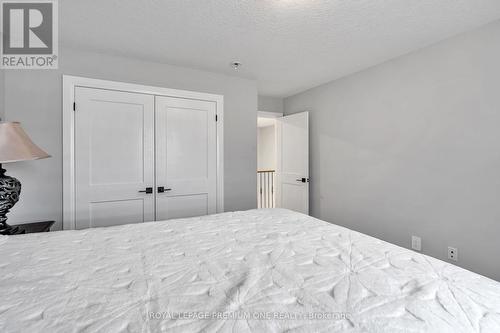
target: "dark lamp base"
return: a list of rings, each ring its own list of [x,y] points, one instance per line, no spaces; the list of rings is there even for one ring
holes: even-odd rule
[[[5,171],[0,163],[0,234],[6,235],[15,233],[17,231],[17,227],[12,227],[7,224],[7,217],[6,215],[9,211],[18,201],[21,190],[21,184],[16,178],[5,175]]]

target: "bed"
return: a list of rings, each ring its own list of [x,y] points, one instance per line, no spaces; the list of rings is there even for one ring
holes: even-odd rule
[[[0,237],[0,332],[190,332],[203,331],[262,332],[500,332],[500,283],[450,264],[308,216],[282,209],[266,209],[227,213],[195,218],[127,225],[105,228]]]

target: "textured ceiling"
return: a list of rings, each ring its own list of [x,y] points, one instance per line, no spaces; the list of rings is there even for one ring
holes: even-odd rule
[[[207,70],[256,79],[261,94],[275,96],[287,96],[374,65],[500,18],[500,0],[272,0],[65,0],[59,1],[61,43],[68,46]],[[244,65],[237,73],[228,65],[233,60],[240,60]]]

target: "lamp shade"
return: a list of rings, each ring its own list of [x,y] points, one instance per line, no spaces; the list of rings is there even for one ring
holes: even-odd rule
[[[33,143],[18,122],[0,122],[0,164],[3,163],[40,159],[50,157],[46,152]]]

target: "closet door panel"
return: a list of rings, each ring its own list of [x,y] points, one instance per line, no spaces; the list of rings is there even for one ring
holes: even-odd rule
[[[168,207],[168,211],[161,211],[160,209],[160,214],[165,214],[165,216],[160,216],[159,220],[171,219],[178,218],[183,218],[207,215],[208,209],[208,194],[194,194],[196,195],[176,196],[166,196],[158,199],[158,203],[164,207]]]
[[[209,112],[203,109],[198,109],[169,107],[165,113],[165,121],[162,125],[166,127],[164,133],[166,137],[166,153],[161,156],[166,158],[166,168],[165,170],[167,179],[188,180],[207,180],[209,170],[207,157],[209,148],[208,121]]]
[[[154,96],[90,88],[76,87],[75,94],[77,109],[75,113],[75,149],[76,225],[77,229],[150,221],[154,220],[154,193],[150,194],[139,192],[147,187],[154,187]]]
[[[157,220],[205,215],[216,212],[216,123],[215,118],[216,106],[214,102],[157,96],[155,113],[156,141],[156,183],[167,190],[163,193],[157,193],[156,200],[156,216]]]

